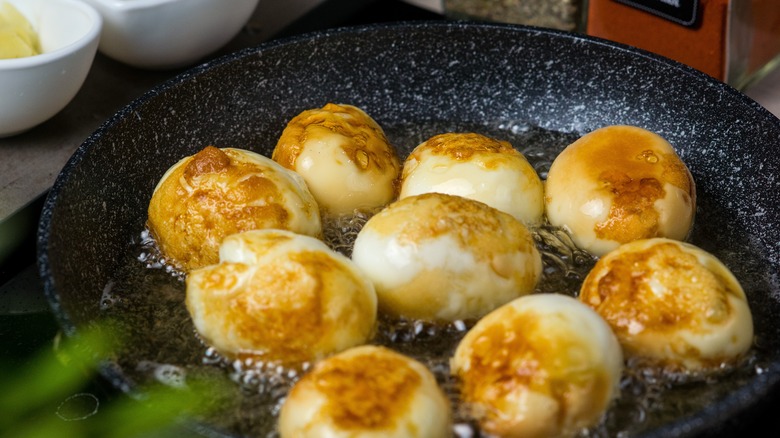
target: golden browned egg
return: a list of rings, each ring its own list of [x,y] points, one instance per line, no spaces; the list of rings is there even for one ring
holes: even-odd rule
[[[541,221],[544,213],[543,184],[537,173],[522,154],[509,143],[474,133],[446,133],[432,137],[415,148],[404,162],[399,198],[431,192],[445,193],[475,199],[510,214],[527,225],[534,225]]]
[[[295,384],[282,406],[279,419],[279,431],[282,438],[319,438],[323,437],[340,438],[447,438],[452,436],[451,413],[450,403],[439,387],[433,374],[422,364],[406,356],[383,347],[367,345],[353,348],[324,360]]]
[[[571,297],[558,294],[535,294],[518,298],[488,314],[471,329],[459,344],[451,361],[451,372],[461,380],[461,397],[484,431],[503,437],[570,437],[583,428],[596,424],[619,393],[619,384],[623,368],[623,359],[619,343],[604,320],[591,309]]]
[[[250,231],[226,236],[220,248],[220,263],[192,271],[186,278],[186,305],[196,329],[203,339],[227,358],[255,358],[291,366],[320,359],[333,353],[364,343],[373,336],[376,322],[377,304],[373,285],[348,258],[330,249],[319,239],[282,230],[267,229]]]
[[[586,278],[580,291],[580,300],[593,308],[607,320],[618,337],[627,356],[648,358],[661,365],[674,369],[701,370],[713,369],[742,357],[753,343],[753,326],[751,312],[741,285],[728,268],[713,255],[690,244],[663,238],[637,240],[623,245],[601,258]]]
[[[350,214],[357,210],[371,210],[381,207],[394,200],[400,167],[396,151],[388,141],[381,127],[362,110],[354,106],[329,103],[322,108],[305,110],[288,122],[273,151],[272,158],[283,166],[302,175],[323,211],[336,216]]]
[[[269,158],[247,150],[208,146],[196,154],[184,158],[175,164],[163,175],[155,189],[148,208],[148,226],[165,257],[176,266],[186,271],[216,263],[220,244],[224,236],[238,232],[254,229],[271,228],[285,229],[312,236],[321,236],[322,231],[318,205],[300,176],[280,166]]]
[[[617,125],[601,128],[583,136],[568,146],[553,162],[546,179],[545,194],[546,214],[551,224],[567,229],[579,247],[597,256],[602,255],[624,243],[643,238],[662,237],[684,240],[689,233],[693,223],[696,205],[695,185],[689,170],[666,140],[653,132],[634,126]]]
[[[369,219],[358,234],[353,247],[352,258],[374,283],[378,295],[380,310],[390,315],[432,321],[450,322],[458,320],[478,318],[497,307],[519,296],[532,292],[541,276],[541,258],[531,234],[523,223],[508,214],[475,200],[447,194],[429,193],[400,199]]]

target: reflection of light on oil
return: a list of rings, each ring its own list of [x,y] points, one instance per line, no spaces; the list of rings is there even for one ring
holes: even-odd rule
[[[636,156],[636,159],[641,161],[642,160],[646,161],[647,163],[654,164],[658,162],[659,161],[659,157],[655,155],[655,153],[651,150],[646,150]]]
[[[475,431],[473,426],[468,424],[462,423],[453,425],[454,436],[458,438],[470,438],[474,437],[477,431]]]
[[[138,363],[136,369],[145,372],[159,382],[167,386],[175,388],[186,388],[186,370],[178,366],[169,364],[159,363],[144,360]]]
[[[56,415],[64,421],[77,421],[86,419],[94,415],[98,412],[99,404],[99,400],[95,395],[88,393],[77,393],[66,398],[57,408]]]
[[[105,286],[102,292],[100,303],[100,310],[106,310],[115,305],[119,298],[113,294],[114,281],[109,281]]]
[[[173,365],[161,364],[155,368],[154,373],[155,379],[166,385],[177,388],[182,388],[186,387],[186,372],[181,368]]]

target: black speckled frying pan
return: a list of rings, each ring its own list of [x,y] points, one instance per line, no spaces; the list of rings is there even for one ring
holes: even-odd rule
[[[755,358],[747,369],[703,385],[694,385],[661,393],[677,401],[664,407],[646,406],[628,430],[630,436],[677,437],[715,433],[746,419],[778,390],[780,363],[780,121],[743,94],[685,66],[622,46],[573,34],[515,26],[444,22],[440,23],[380,25],[336,30],[264,44],[195,68],[155,88],[117,113],[84,142],[61,172],[46,202],[39,229],[39,265],[47,296],[66,333],[71,334],[105,314],[126,316],[128,334],[139,343],[102,372],[116,387],[128,390],[144,377],[144,371],[164,363],[188,370],[211,366],[203,364],[204,347],[196,340],[182,303],[182,282],[165,278],[165,273],[140,267],[138,251],[152,189],[169,165],[209,144],[247,148],[269,155],[287,121],[300,111],[332,102],[358,105],[378,121],[401,152],[406,153],[423,140],[445,130],[477,130],[512,141],[519,149],[547,148],[557,152],[572,138],[607,124],[634,124],[656,132],[672,143],[695,177],[699,198],[696,223],[691,240],[730,265],[748,293],[756,330]],[[256,434],[273,419],[254,414],[250,419],[224,420],[218,429],[228,435]]]

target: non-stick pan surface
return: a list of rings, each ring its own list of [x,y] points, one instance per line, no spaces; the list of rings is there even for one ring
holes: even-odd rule
[[[169,165],[207,145],[242,147],[269,155],[287,121],[301,111],[331,102],[356,104],[376,119],[403,155],[427,137],[448,130],[481,131],[510,141],[523,151],[534,145],[559,151],[571,139],[599,127],[612,124],[635,124],[663,135],[674,145],[696,179],[699,201],[692,241],[720,258],[733,269],[747,291],[756,329],[755,357],[747,371],[689,389],[677,399],[690,401],[665,407],[663,412],[647,411],[652,418],[631,431],[631,436],[689,436],[716,430],[754,410],[777,389],[780,376],[780,194],[780,120],[735,90],[685,66],[630,48],[574,34],[516,26],[437,22],[384,25],[340,29],[272,42],[199,66],[152,90],[117,113],[85,141],[63,169],[46,201],[39,229],[39,267],[51,306],[69,335],[106,314],[126,313],[130,334],[141,346],[104,369],[103,374],[120,389],[133,389],[145,369],[164,363],[190,371],[212,366],[203,362],[204,350],[188,323],[181,282],[158,270],[148,280],[137,253],[152,190]],[[237,436],[256,431],[256,422],[272,421],[259,415],[236,425],[227,420],[216,429]],[[149,302],[136,298],[139,293],[156,298]]]

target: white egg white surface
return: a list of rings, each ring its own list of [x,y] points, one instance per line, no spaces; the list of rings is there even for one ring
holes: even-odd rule
[[[617,335],[627,355],[650,359],[654,363],[674,369],[693,370],[713,370],[739,359],[748,351],[753,341],[753,326],[752,315],[743,289],[730,270],[713,255],[693,245],[665,238],[653,238],[640,240],[623,245],[600,259],[584,281],[580,293],[580,300],[593,308],[608,321]]]
[[[400,163],[395,150],[388,141],[381,127],[361,109],[354,106],[329,103],[322,108],[305,110],[288,122],[273,151],[272,158],[284,166],[301,174],[321,208],[328,214],[337,215],[351,214],[356,210],[371,210],[384,206],[396,197],[396,182],[400,172]]]
[[[451,361],[451,372],[460,379],[461,397],[486,433],[504,437],[570,437],[583,428],[596,424],[619,393],[619,384],[623,368],[623,357],[619,343],[607,324],[598,314],[572,297],[558,294],[535,294],[518,298],[486,315],[470,330],[459,344]]]
[[[319,207],[300,176],[262,155],[246,150],[208,146],[195,154],[184,158],[169,168],[157,184],[149,204],[147,225],[165,257],[173,264],[186,271],[218,262],[219,245],[225,236],[246,230],[268,228],[284,229],[312,236],[321,236],[322,229]]]
[[[295,384],[281,408],[278,425],[281,438],[448,438],[452,436],[452,415],[449,401],[439,387],[433,374],[421,363],[411,358],[386,348],[366,345],[352,348],[321,361]]]
[[[220,263],[192,271],[186,278],[186,306],[201,337],[221,354],[229,358],[250,358],[292,366],[316,360],[347,348],[365,343],[373,336],[376,323],[377,303],[373,285],[348,258],[331,250],[318,239],[282,230],[254,230],[227,236],[220,248]]]
[[[671,145],[662,137],[645,129],[633,126],[617,125],[600,128],[583,136],[568,146],[553,161],[545,183],[545,211],[550,224],[568,229],[577,246],[597,256],[603,255],[621,244],[642,238],[661,237],[683,240],[688,236],[693,223],[696,205],[695,185],[691,174]]]
[[[436,192],[461,196],[477,200],[510,214],[527,225],[534,225],[541,221],[544,213],[543,184],[537,173],[524,156],[509,143],[474,133],[445,133],[432,137],[416,147],[404,162],[401,179],[400,198],[431,192]]]
[[[462,197],[436,193],[429,193],[400,199],[369,219],[357,236],[351,258],[375,284],[381,312],[395,316],[439,322],[478,318],[497,307],[519,296],[532,292],[541,276],[541,258],[530,232],[520,221],[483,203]]]

